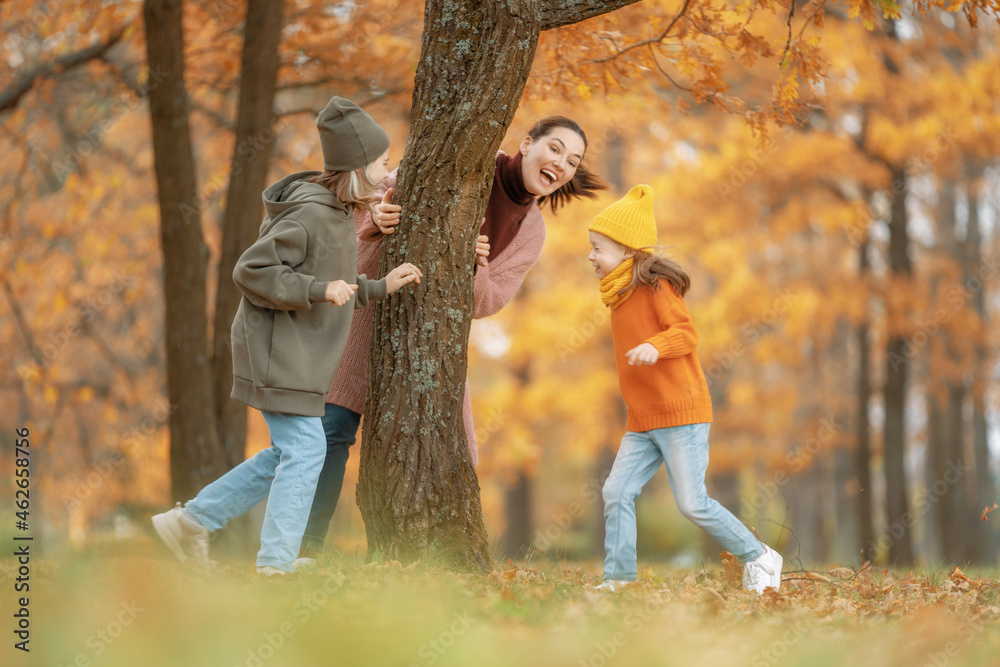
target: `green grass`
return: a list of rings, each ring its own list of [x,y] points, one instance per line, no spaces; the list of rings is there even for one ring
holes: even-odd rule
[[[214,577],[193,576],[145,539],[60,560],[32,562],[31,654],[14,651],[7,628],[2,665],[46,665],[263,667],[329,665],[400,666],[644,666],[895,665],[910,667],[996,666],[1000,648],[998,596],[1000,585],[995,572],[982,572],[967,583],[941,569],[928,574],[870,571],[851,577],[795,573],[778,594],[759,596],[743,591],[720,563],[707,569],[680,570],[660,565],[644,570],[640,583],[617,594],[601,594],[585,588],[600,581],[599,563],[569,564],[534,562],[529,570],[500,564],[491,576],[461,575],[420,564],[404,567],[394,561],[358,566],[353,558],[327,557],[316,571],[275,579],[259,580],[248,564],[226,565]],[[9,559],[2,561],[3,609],[15,600],[10,581],[16,565]]]

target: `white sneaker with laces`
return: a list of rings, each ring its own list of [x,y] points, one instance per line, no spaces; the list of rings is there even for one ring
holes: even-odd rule
[[[151,518],[155,531],[160,538],[175,555],[181,563],[190,559],[205,572],[209,571],[211,567],[208,557],[209,539],[209,531],[195,520],[183,511],[181,503],[177,503],[174,508],[164,513],[155,515]]]
[[[780,587],[783,559],[781,555],[766,545],[763,545],[764,553],[755,560],[745,564],[743,579],[743,584],[746,589],[761,593],[767,588],[773,588],[777,591]]]
[[[280,576],[291,574],[291,573],[272,566],[262,566],[256,568],[257,574],[265,577]]]

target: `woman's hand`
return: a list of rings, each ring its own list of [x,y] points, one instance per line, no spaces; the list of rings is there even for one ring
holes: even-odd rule
[[[630,366],[654,365],[659,358],[659,352],[656,347],[649,343],[643,343],[624,353]]]
[[[389,188],[384,195],[380,203],[375,206],[375,210],[374,223],[383,234],[393,234],[400,220],[401,207],[392,203],[394,188]]]
[[[358,288],[358,284],[349,284],[342,280],[337,280],[329,283],[327,287],[325,296],[327,300],[338,306],[343,305],[349,301]]]
[[[490,245],[488,242],[488,237],[484,235],[480,235],[477,239],[476,246],[476,263],[480,266],[486,267],[488,263],[487,257],[488,258],[490,251]]]
[[[397,291],[404,285],[414,281],[419,284],[422,273],[415,265],[409,263],[405,263],[400,265],[388,273],[386,277],[387,293],[391,294]]]

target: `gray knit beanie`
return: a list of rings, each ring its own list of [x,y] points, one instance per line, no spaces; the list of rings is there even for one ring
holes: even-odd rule
[[[319,132],[324,162],[324,169],[332,171],[349,171],[366,166],[374,161],[389,148],[389,139],[384,130],[363,110],[351,101],[335,95],[319,114],[316,123]]]

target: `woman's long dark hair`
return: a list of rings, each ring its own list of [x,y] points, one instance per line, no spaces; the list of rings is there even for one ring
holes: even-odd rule
[[[596,198],[596,191],[607,189],[607,185],[585,167],[581,161],[573,178],[567,183],[551,194],[538,198],[539,207],[548,202],[553,212],[576,197]],[[582,128],[573,120],[563,116],[547,116],[540,120],[529,130],[528,135],[534,141],[540,140],[546,136],[554,129],[559,127],[568,129],[579,135],[585,144],[585,152],[588,145],[586,136]]]

